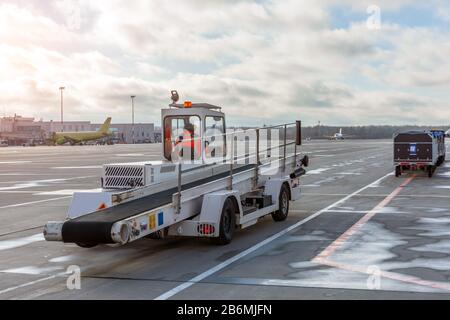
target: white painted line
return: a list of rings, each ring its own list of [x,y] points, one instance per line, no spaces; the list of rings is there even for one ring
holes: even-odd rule
[[[82,177],[65,178],[53,179],[40,180],[26,181],[18,181],[0,182],[8,184],[13,183],[15,184],[13,186],[3,187],[0,188],[0,191],[6,191],[23,189],[35,187],[45,187],[60,183],[61,183],[74,180],[90,178],[96,176],[86,176]]]
[[[28,245],[35,242],[44,241],[44,237],[42,233],[41,233],[30,236],[21,238],[19,238],[0,241],[0,251],[12,249]]]
[[[119,157],[138,157],[145,156],[144,154],[136,153],[131,153],[127,154],[117,154],[114,156]]]
[[[64,267],[62,266],[54,266],[39,268],[41,267],[29,266],[24,266],[26,267],[21,267],[3,270],[0,271],[0,273],[16,274],[37,275],[47,275],[50,273],[64,269]]]
[[[48,277],[43,278],[33,281],[23,284],[13,287],[8,288],[0,291],[0,295],[25,287],[32,285],[48,280],[53,279],[57,277],[57,275],[53,275]]]
[[[329,154],[325,154],[327,155],[323,154],[316,154],[312,156],[315,157],[334,157],[337,155]]]
[[[341,196],[346,196],[349,194],[341,193],[318,193],[306,192],[302,192],[301,195],[316,196],[334,196],[332,197]],[[359,194],[357,195],[354,196],[369,197],[385,197],[389,194]]]
[[[100,165],[93,165],[91,166],[75,166],[57,167],[53,167],[50,169],[63,169],[61,170],[67,169],[65,170],[74,169],[100,169],[103,167]]]
[[[99,188],[94,188],[96,189],[66,189],[51,191],[40,192],[33,194],[36,195],[67,195],[74,196],[72,195],[76,192],[82,193],[99,192],[103,189]]]
[[[415,194],[401,194],[396,197],[399,198],[407,198],[411,197],[418,198],[450,198],[450,195],[439,195],[423,194],[419,195]],[[334,193],[321,193],[305,192],[300,193],[304,196],[308,195],[309,196],[328,196],[332,197],[339,196],[345,196],[348,194]],[[360,194],[356,195],[353,196],[357,197],[385,197],[389,195],[387,194]],[[302,185],[303,188],[306,185]]]
[[[0,207],[0,209],[4,209],[17,207],[30,205],[34,204],[43,203],[47,202],[60,200],[70,198],[73,196],[63,196],[65,197],[61,197],[48,199],[36,201],[22,203],[9,205],[4,206]]]
[[[327,212],[332,213],[348,213],[363,214],[367,214],[368,210],[360,210],[362,211],[354,210],[343,210],[333,209],[329,209],[331,210],[327,210]]]
[[[387,177],[393,174],[389,173],[384,176],[352,193],[343,198],[320,210],[308,217],[300,221],[285,229],[255,245],[236,255],[225,261],[206,271],[191,279],[168,291],[155,298],[155,300],[166,300],[197,283],[232,264],[233,263],[259,249],[269,243],[288,233],[332,208],[346,201],[355,195],[369,188],[373,184],[378,184]]]
[[[30,163],[33,161],[0,161],[0,164],[19,164]]]
[[[331,168],[320,168],[316,169],[307,171],[307,174],[320,174],[329,170],[331,170]]]
[[[37,190],[32,191],[26,190],[28,191],[16,190],[12,190],[10,191],[0,191],[0,194],[28,194],[32,194],[40,192],[41,191],[35,191]]]

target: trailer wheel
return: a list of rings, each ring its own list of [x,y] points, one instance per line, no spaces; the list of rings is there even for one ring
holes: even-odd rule
[[[401,166],[396,166],[395,169],[395,176],[397,177],[401,176]]]
[[[274,221],[283,221],[287,218],[289,210],[289,191],[288,187],[284,184],[283,184],[280,190],[279,201],[279,209],[273,213],[272,212],[272,217]]]
[[[428,177],[431,178],[433,176],[434,172],[434,166],[428,166]]]
[[[77,242],[76,245],[82,248],[92,248],[98,245],[95,243],[87,243]]]
[[[224,245],[229,244],[232,240],[234,234],[235,228],[235,212],[233,203],[231,199],[227,198],[224,203],[220,220],[219,233],[219,237],[215,238],[212,238],[213,242],[219,245]]]

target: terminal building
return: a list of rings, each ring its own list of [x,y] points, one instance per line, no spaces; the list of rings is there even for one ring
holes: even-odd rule
[[[43,142],[43,137],[45,134],[42,127],[40,122],[36,122],[33,117],[24,117],[17,115],[12,116],[0,118],[0,140],[1,140],[9,145],[16,145],[39,144]]]
[[[23,117],[15,115],[14,117],[6,117],[0,118],[0,139],[8,142],[9,145],[38,144],[42,144],[51,136],[53,132],[72,132],[95,131],[99,129],[102,124],[92,123],[89,121],[64,121],[63,125],[58,121],[45,121],[41,120],[37,121],[31,117]],[[112,123],[110,129],[113,135],[113,138],[116,143],[155,143],[155,129],[153,123],[137,123],[133,124],[125,123]]]

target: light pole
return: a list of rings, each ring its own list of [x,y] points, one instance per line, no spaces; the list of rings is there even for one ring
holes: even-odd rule
[[[63,116],[63,90],[66,88],[64,87],[60,87],[59,90],[60,90],[61,98],[61,132],[65,131],[64,130],[63,123],[64,125]]]
[[[132,141],[133,145],[135,141],[134,138],[135,133],[134,130],[134,98],[137,96],[133,95],[131,96],[132,108]]]

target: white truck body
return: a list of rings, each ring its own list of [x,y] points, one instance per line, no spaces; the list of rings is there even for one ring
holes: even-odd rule
[[[251,226],[264,216],[278,212],[274,220],[286,219],[288,208],[284,200],[297,200],[300,196],[299,178],[304,172],[302,166],[309,164],[307,157],[300,158],[296,150],[301,140],[299,122],[272,127],[282,131],[282,144],[275,146],[268,143],[266,149],[261,151],[260,129],[249,129],[256,132],[256,140],[243,139],[247,147],[244,154],[236,154],[236,144],[240,139],[235,132],[225,133],[225,116],[218,107],[207,104],[192,105],[185,107],[173,103],[170,108],[162,110],[164,160],[134,163],[105,164],[103,168],[102,191],[75,193],[64,222],[48,222],[44,228],[44,235],[47,241],[74,242],[84,247],[90,247],[100,243],[111,244],[116,243],[125,244],[147,236],[165,235],[219,238],[224,244],[231,241],[232,231],[227,234],[226,230]],[[185,146],[194,141],[173,135],[173,127],[186,120],[190,123],[194,120],[197,124],[194,128],[199,135],[201,149],[198,158],[187,162],[175,161],[174,157],[184,158],[187,153],[176,148],[181,141]],[[206,143],[207,125],[211,123],[222,132]],[[220,157],[208,155],[211,150],[220,150]],[[288,139],[294,132],[296,138]]]

